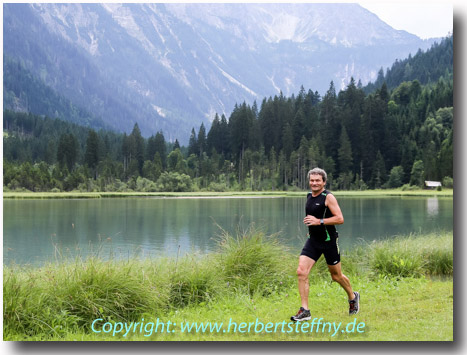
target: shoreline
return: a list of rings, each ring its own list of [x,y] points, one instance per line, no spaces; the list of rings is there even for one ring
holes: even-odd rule
[[[3,199],[82,199],[105,198],[134,198],[141,197],[164,198],[263,198],[286,197],[302,197],[306,195],[307,191],[246,191],[214,192],[210,191],[192,192],[3,192]],[[414,190],[406,191],[394,189],[386,190],[368,190],[360,191],[356,190],[348,191],[332,191],[338,197],[345,197],[349,196],[356,197],[440,197],[453,198],[453,189],[446,189],[441,191],[431,190]]]

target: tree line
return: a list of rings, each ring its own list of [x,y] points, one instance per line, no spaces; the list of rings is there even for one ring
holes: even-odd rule
[[[348,86],[337,94],[333,82],[322,99],[317,92],[301,90],[298,94],[287,98],[281,94],[263,100],[260,110],[255,103],[251,106],[244,103],[236,105],[229,118],[216,115],[208,132],[202,123],[197,132],[193,127],[187,148],[177,142],[168,143],[161,131],[146,139],[142,135],[136,123],[130,135],[103,130],[98,131],[66,122],[24,113],[4,111],[4,187],[14,190],[23,188],[34,191],[60,190],[159,191],[183,191],[200,189],[221,190],[260,190],[307,189],[306,173],[311,167],[320,166],[328,172],[330,189],[392,188],[404,185],[422,186],[424,180],[453,179],[453,134],[452,81],[443,77],[436,84],[423,86],[417,81],[405,82],[389,93],[384,82],[381,88],[366,96],[353,79]]]
[[[370,93],[352,78],[349,84],[338,93],[332,81],[323,98],[318,92],[302,88],[297,94],[286,98],[282,93],[262,100],[260,105],[237,104],[229,116],[215,114],[208,131],[203,123],[197,130],[192,128],[188,146],[181,146],[178,141],[167,143],[162,130],[145,139],[136,123],[130,134],[121,134],[103,129],[97,130],[52,118],[4,110],[4,189],[40,191],[131,191],[252,190],[307,189],[306,173],[311,167],[320,166],[328,172],[328,187],[332,189],[353,189],[411,187],[422,187],[425,180],[442,180],[445,186],[451,187],[453,174],[453,77],[444,53],[438,49],[452,44],[452,37],[435,46],[436,56],[430,50],[425,58],[420,52],[411,61],[397,62],[383,77],[382,72]],[[394,83],[403,79],[400,68],[404,66],[406,75],[422,70],[426,74],[426,58],[436,64],[430,73],[441,73],[437,80],[424,80],[423,84],[417,79]],[[386,80],[395,86],[389,90]]]

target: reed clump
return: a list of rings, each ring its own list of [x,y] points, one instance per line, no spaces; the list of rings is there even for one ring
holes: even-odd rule
[[[453,276],[453,236],[448,233],[433,233],[422,237],[412,234],[408,236],[397,236],[386,240],[375,242],[369,245],[367,252],[370,259],[370,267],[373,272],[378,274],[403,277],[420,277],[425,275],[448,276]]]
[[[219,252],[216,256],[219,273],[223,275],[224,282],[230,287],[237,290],[251,295],[258,292],[264,296],[290,283],[292,275],[290,266],[296,264],[296,258],[291,259],[291,255],[284,246],[280,244],[276,236],[272,235],[268,236],[260,229],[251,228],[245,231],[240,231],[234,237],[227,233],[223,233],[219,239]]]

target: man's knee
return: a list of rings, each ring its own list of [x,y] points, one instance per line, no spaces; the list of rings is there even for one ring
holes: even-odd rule
[[[308,277],[309,271],[305,266],[301,265],[299,265],[297,269],[297,274],[298,278],[304,278]]]
[[[333,272],[332,274],[331,272],[331,277],[333,281],[338,282],[342,280],[342,273]]]

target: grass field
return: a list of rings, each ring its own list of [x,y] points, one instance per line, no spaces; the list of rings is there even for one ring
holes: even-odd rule
[[[114,198],[137,197],[149,197],[194,198],[253,197],[282,197],[286,196],[293,197],[297,197],[304,196],[305,191],[259,191],[219,192],[210,192],[203,191],[199,192],[3,192],[4,199],[47,199],[62,198],[66,199],[87,198]],[[404,191],[401,189],[388,189],[386,190],[343,191],[336,191],[333,193],[337,196],[381,197],[386,196],[407,196],[430,197],[434,196],[441,197],[453,197],[453,189],[443,189],[442,191],[430,190],[408,190]]]
[[[189,341],[193,340],[222,341],[228,340],[251,341],[323,340],[328,341],[381,341],[394,340],[417,341],[453,341],[453,236],[448,233],[401,237],[360,246],[342,256],[343,271],[350,279],[354,289],[361,293],[361,310],[357,316],[349,316],[345,292],[329,278],[326,265],[321,258],[310,273],[310,308],[316,323],[320,319],[321,326],[310,332],[311,321],[301,329],[289,322],[290,316],[295,314],[300,304],[295,275],[297,256],[290,253],[273,237],[264,235],[261,231],[251,230],[236,236],[224,235],[220,237],[218,251],[207,255],[187,256],[176,258],[115,261],[103,261],[96,258],[51,264],[38,268],[14,266],[3,268],[4,340],[72,340]],[[126,325],[134,331],[115,331]],[[182,332],[182,325],[194,327]],[[193,324],[208,326],[203,330]],[[158,332],[153,327],[159,322]]]

